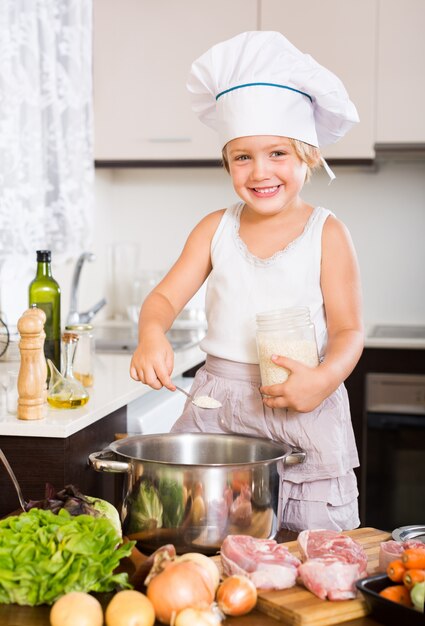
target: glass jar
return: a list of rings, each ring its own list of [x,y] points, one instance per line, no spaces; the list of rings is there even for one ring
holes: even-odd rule
[[[93,331],[93,326],[89,324],[66,325],[66,331],[72,332],[78,336],[78,341],[73,362],[73,376],[80,381],[84,387],[92,387],[94,380],[94,359],[95,345]]]
[[[62,336],[62,343],[63,373],[59,372],[51,360],[47,359],[48,366],[50,371],[50,376],[47,397],[47,402],[53,407],[59,409],[72,409],[84,406],[89,401],[89,396],[87,391],[80,381],[75,378],[73,374],[73,365],[77,344],[79,340],[77,334],[69,332],[64,332]]]
[[[277,365],[271,361],[272,355],[285,356],[303,363],[311,367],[318,366],[319,360],[314,325],[311,321],[308,307],[300,306],[291,308],[276,310],[257,314],[256,318],[257,328],[257,346],[262,385],[269,385],[280,384],[287,380],[289,373],[287,369]]]
[[[18,390],[17,386],[18,376],[19,373],[16,371],[8,371],[8,380],[6,390],[6,402],[7,412],[13,414],[17,414],[18,396]]]

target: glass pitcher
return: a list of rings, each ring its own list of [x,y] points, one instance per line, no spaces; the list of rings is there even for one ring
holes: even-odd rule
[[[78,335],[70,332],[64,332],[62,338],[63,374],[60,373],[50,359],[47,360],[50,372],[50,377],[47,398],[48,403],[55,408],[67,409],[80,407],[86,404],[89,399],[89,394],[81,383],[73,376],[73,361],[78,340]]]

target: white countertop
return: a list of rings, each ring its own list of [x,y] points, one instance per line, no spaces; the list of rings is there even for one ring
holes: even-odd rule
[[[399,349],[404,349],[425,350],[425,339],[403,338],[383,338],[367,337],[366,335],[365,342],[365,348]]]
[[[66,438],[120,408],[150,392],[155,393],[150,387],[132,380],[129,375],[130,354],[119,354],[96,353],[95,368],[95,386],[89,389],[90,397],[89,402],[84,407],[68,410],[54,409],[47,404],[45,419],[30,421],[20,420],[14,415],[7,412],[4,393],[0,405],[0,436],[20,436]],[[425,350],[425,338],[370,337],[371,327],[366,328],[365,348],[400,349],[415,349]],[[175,353],[175,365],[173,375],[177,376],[204,360],[206,355],[197,346],[192,348]],[[0,376],[4,376],[10,370],[19,371],[19,362],[1,361],[0,366]]]
[[[88,389],[90,396],[89,402],[83,407],[74,409],[55,409],[46,404],[45,417],[41,420],[19,420],[16,415],[8,413],[4,401],[0,404],[0,436],[19,436],[65,438],[77,432],[145,394],[154,390],[149,387],[130,378],[129,371],[131,355],[127,354],[118,354],[96,353],[94,374],[95,378],[94,386]],[[205,360],[205,355],[198,346],[175,353],[175,365],[172,376],[177,376]],[[19,371],[19,362],[0,362],[0,374],[4,375],[10,370]]]
[[[365,348],[372,348],[395,349],[414,349],[425,350],[425,334],[423,326],[407,325],[397,325],[375,324],[373,325],[368,325],[365,330]],[[376,333],[377,328],[381,333]]]

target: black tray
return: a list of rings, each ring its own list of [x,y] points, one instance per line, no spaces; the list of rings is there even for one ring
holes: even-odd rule
[[[412,608],[407,607],[389,600],[379,595],[379,592],[388,586],[398,584],[391,581],[389,577],[384,574],[380,574],[362,579],[356,582],[356,586],[363,595],[373,617],[387,626],[424,626],[425,620],[424,614]]]

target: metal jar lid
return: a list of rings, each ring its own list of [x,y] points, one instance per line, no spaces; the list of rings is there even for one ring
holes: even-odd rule
[[[89,324],[75,324],[73,325],[67,325],[65,326],[65,330],[77,332],[87,332],[93,330],[93,325]]]

